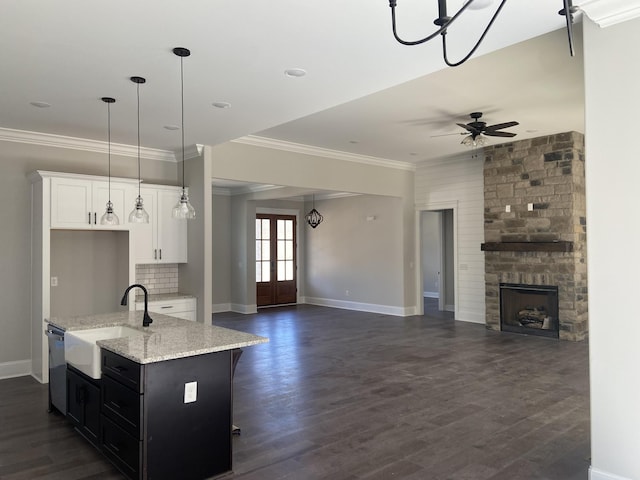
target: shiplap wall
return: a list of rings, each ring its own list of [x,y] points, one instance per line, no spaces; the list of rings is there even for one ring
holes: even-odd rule
[[[457,320],[481,323],[485,323],[484,253],[480,250],[484,237],[484,217],[483,156],[481,152],[473,159],[470,152],[459,157],[449,158],[434,162],[418,164],[415,176],[415,201],[417,210],[424,210],[446,208],[454,208],[454,233],[456,244],[454,252],[455,260],[455,270],[456,300],[455,311]]]

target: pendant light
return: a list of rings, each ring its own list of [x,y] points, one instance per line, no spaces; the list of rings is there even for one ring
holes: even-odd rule
[[[313,200],[313,207],[311,211],[305,216],[305,219],[310,226],[315,229],[323,220],[323,216],[315,209],[315,194],[312,198]]]
[[[189,201],[188,194],[188,188],[185,187],[185,146],[184,123],[184,90],[183,67],[183,58],[189,56],[190,52],[187,48],[177,47],[173,49],[173,53],[180,58],[181,90],[181,121],[182,143],[182,190],[180,198],[172,210],[172,217],[176,219],[195,219],[196,215],[195,210]]]
[[[140,85],[146,82],[146,78],[135,76],[129,79],[137,85],[137,151],[138,173],[138,194],[134,208],[129,216],[129,223],[149,223],[149,216],[143,205],[143,200],[141,195],[140,153],[140,97],[139,93]]]
[[[115,99],[110,97],[102,97],[101,100],[107,104],[108,116],[108,201],[106,205],[106,209],[100,221],[101,225],[119,225],[119,219],[113,210],[113,205],[111,201],[110,194],[111,168],[111,155],[110,150],[111,138],[110,129],[111,125],[110,116],[110,104],[115,103]]]

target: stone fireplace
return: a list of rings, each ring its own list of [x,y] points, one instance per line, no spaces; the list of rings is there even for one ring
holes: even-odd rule
[[[485,147],[484,182],[484,224],[485,242],[482,246],[485,256],[486,325],[491,329],[537,334],[575,341],[586,339],[588,332],[586,247],[586,213],[584,163],[584,137],[581,133],[571,132]],[[544,304],[537,301],[536,293],[514,313],[522,319],[514,323],[512,310],[507,318],[501,318],[501,310],[505,310],[500,298],[506,284],[516,290],[557,290],[557,315],[537,311]],[[549,333],[554,329],[535,326],[535,316],[548,317],[546,327],[553,326],[558,333]]]

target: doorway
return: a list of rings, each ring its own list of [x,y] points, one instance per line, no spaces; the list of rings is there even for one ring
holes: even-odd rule
[[[256,302],[258,307],[297,303],[297,297],[296,216],[258,213],[255,226],[256,238]]]
[[[422,211],[420,217],[420,248],[422,262],[421,266],[422,278],[422,296],[424,300],[432,303],[437,299],[438,310],[451,312],[455,311],[454,223],[454,213],[453,209]]]

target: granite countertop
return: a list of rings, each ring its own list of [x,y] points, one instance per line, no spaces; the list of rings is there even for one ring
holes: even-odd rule
[[[143,311],[125,311],[112,313],[59,318],[55,317],[48,320],[49,323],[66,331],[74,331],[113,326],[128,326],[141,332],[127,337],[97,341],[97,345],[140,364],[145,364],[250,346],[268,342],[268,338],[234,330],[180,319],[156,313],[152,314],[153,323],[148,327],[142,327]]]

